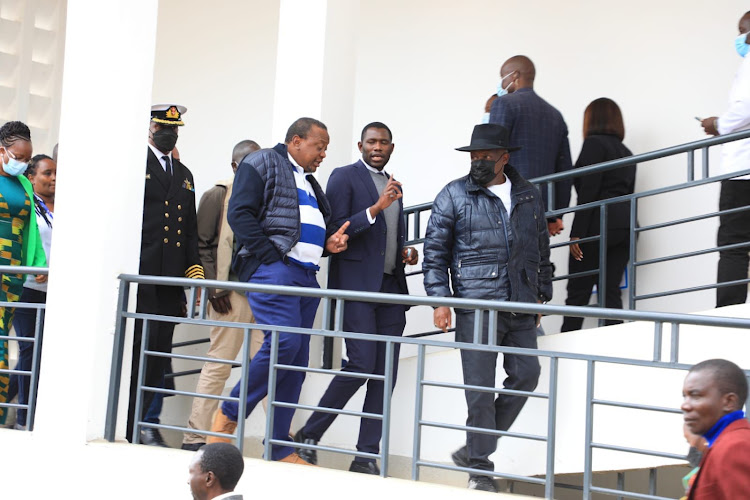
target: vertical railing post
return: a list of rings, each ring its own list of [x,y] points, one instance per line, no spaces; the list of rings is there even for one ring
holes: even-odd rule
[[[278,355],[279,345],[278,347],[280,332],[275,329],[271,331],[271,344],[269,364],[268,391],[267,395],[268,401],[266,419],[266,432],[264,444],[264,458],[268,461],[272,460],[272,446],[270,442],[273,435],[273,425],[275,409],[275,399],[276,387]]]
[[[555,204],[555,194],[554,190],[555,186],[553,182],[546,181],[546,188],[548,196],[548,201],[547,206],[550,210],[554,210]]]
[[[622,472],[617,472],[617,484],[616,489],[620,491],[624,491],[625,487],[625,474]],[[623,496],[616,496],[617,500],[623,500]]]
[[[474,312],[473,341],[474,345],[478,345],[482,344],[482,340],[481,336],[482,332],[483,316],[483,310],[477,308]]]
[[[488,327],[487,325],[488,333],[488,345],[493,346],[497,345],[497,325],[498,317],[497,319],[498,312],[491,308],[488,312]]]
[[[702,150],[702,170],[703,178],[708,178],[709,176],[709,148],[707,147],[703,147]]]
[[[679,348],[679,323],[675,321],[672,325],[671,333],[670,360],[671,363],[677,363],[679,358],[678,354]]]
[[[418,211],[414,213],[414,233],[415,239],[419,239],[421,236],[421,211]]]
[[[663,323],[660,321],[655,321],[654,326],[654,340],[653,361],[661,361],[662,353],[662,337]]]
[[[594,396],[595,365],[593,360],[588,360],[587,365],[586,409],[585,422],[585,450],[584,467],[583,490],[583,498],[588,500],[591,496],[592,476],[592,456],[593,426],[593,414],[594,406],[593,402]]]
[[[383,419],[381,422],[382,430],[381,467],[381,477],[387,477],[388,475],[391,411],[391,398],[393,386],[394,347],[394,343],[390,339],[386,343],[386,354],[384,372],[385,378],[384,382],[383,401]]]
[[[694,150],[692,150],[687,152],[687,181],[689,182],[694,181],[695,176],[694,175]]]
[[[656,468],[650,468],[649,471],[649,494],[652,495],[656,495],[657,479],[657,472],[658,472]]]
[[[207,307],[208,299],[208,295],[206,287],[201,287],[201,301],[199,309],[199,319],[206,319]],[[232,293],[234,292],[229,292]]]
[[[147,358],[145,352],[148,348],[148,344],[150,324],[148,319],[144,319],[143,322],[141,343],[139,355],[139,367],[136,390],[135,410],[133,420],[134,419],[131,439],[131,443],[136,444],[140,444],[141,417],[142,413],[143,393],[143,384],[145,376]]]
[[[112,443],[115,439],[118,405],[122,371],[126,325],[126,319],[123,312],[127,311],[130,286],[129,282],[124,280],[120,280],[118,299],[117,313],[113,343],[112,357],[105,424],[104,438]]]
[[[421,424],[423,409],[423,398],[424,394],[423,385],[425,366],[425,343],[418,346],[417,360],[416,383],[415,406],[414,429],[413,435],[412,474],[411,478],[415,481],[419,480],[419,468],[417,463],[420,459],[421,451]]]
[[[545,498],[550,499],[554,499],[555,473],[555,456],[556,434],[556,419],[558,384],[558,357],[550,357],[550,369],[548,397],[548,417],[546,463],[545,494]]]
[[[628,273],[629,277],[628,298],[628,307],[631,311],[635,309],[636,295],[636,265],[637,261],[636,248],[637,230],[636,232],[637,220],[637,202],[638,198],[635,196],[631,196],[630,201],[630,230]]]
[[[244,435],[247,412],[247,400],[250,360],[250,329],[246,327],[243,331],[243,344],[242,348],[240,388],[239,396],[238,413],[237,438],[237,446],[240,452],[243,453],[244,443]]]
[[[30,384],[30,389],[27,396],[28,400],[27,402],[28,406],[27,410],[26,425],[27,430],[33,431],[35,413],[36,399],[38,384],[41,353],[43,332],[44,315],[45,309],[41,307],[36,309],[35,332],[34,336],[35,340],[32,349],[32,360]],[[21,383],[19,376],[19,384]]]
[[[600,206],[599,250],[599,262],[598,285],[598,299],[599,307],[606,308],[606,290],[607,282],[606,278],[607,274],[607,223],[608,204],[604,204]],[[604,326],[605,320],[600,318],[598,321],[599,326]]]

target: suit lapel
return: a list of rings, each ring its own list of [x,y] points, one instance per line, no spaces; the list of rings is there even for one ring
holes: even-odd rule
[[[162,186],[165,190],[165,191],[169,189],[169,181],[166,173],[161,165],[160,161],[154,154],[150,147],[147,147],[148,154],[147,157],[147,174],[157,179]]]
[[[363,162],[360,160],[355,164],[356,168],[355,170],[365,188],[365,189],[371,198],[371,202],[374,203],[378,200],[380,195],[377,191],[377,189],[369,171]]]

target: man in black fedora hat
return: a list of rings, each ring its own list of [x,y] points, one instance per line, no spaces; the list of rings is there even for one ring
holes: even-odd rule
[[[482,124],[474,127],[470,145],[457,150],[470,152],[471,166],[469,174],[449,183],[436,197],[427,229],[424,247],[424,284],[428,296],[465,298],[534,303],[548,301],[552,295],[549,238],[543,202],[539,191],[508,164],[509,152],[519,149],[509,145],[507,128],[496,124]],[[519,396],[466,390],[468,410],[467,426],[504,431],[508,431],[528,398]],[[479,473],[470,475],[469,488],[496,491],[490,476],[480,472],[495,470],[489,457],[497,448],[497,435],[468,432],[465,446],[453,453],[453,462],[462,467],[477,469]],[[537,348],[535,315],[498,313],[495,345],[533,349]],[[463,349],[461,353],[464,383],[472,386],[495,387],[497,353]],[[536,357],[506,354],[502,362],[507,376],[503,384],[505,389],[527,391],[535,390],[541,368]],[[474,311],[456,309],[456,341],[474,343]],[[451,312],[449,307],[437,307],[434,312],[434,325],[444,331],[451,327]],[[488,343],[488,313],[484,312],[480,341],[483,345]]]

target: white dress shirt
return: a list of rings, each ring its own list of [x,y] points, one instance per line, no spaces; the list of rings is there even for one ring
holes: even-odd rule
[[[718,118],[718,132],[722,135],[750,128],[750,55],[746,55],[743,60],[735,76],[729,97],[729,109]],[[716,173],[723,174],[744,170],[750,168],[750,139],[745,139],[728,143],[722,145],[722,157],[720,166]],[[750,180],[750,175],[745,175],[734,179],[743,180]]]
[[[164,171],[166,172],[166,163],[162,156],[168,156],[171,164],[173,164],[173,160],[171,151],[166,154],[160,151],[155,147],[152,144],[148,143],[149,147],[159,161]]]

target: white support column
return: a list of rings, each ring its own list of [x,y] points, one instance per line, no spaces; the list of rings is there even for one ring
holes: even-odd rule
[[[61,114],[58,183],[48,303],[39,393],[34,435],[55,440],[55,450],[101,437],[103,432],[118,288],[117,276],[121,273],[138,273],[147,133],[156,37],[157,2],[153,0],[69,0],[68,8]],[[120,407],[120,421],[128,409]]]
[[[351,155],[354,73],[356,66],[356,32],[359,9],[359,0],[280,0],[280,10],[272,134],[272,143],[283,141],[287,129],[296,118],[307,116],[319,119],[327,124],[331,140],[327,157],[316,177],[324,187],[332,169],[349,163]],[[322,354],[322,339],[313,337],[310,349],[311,366],[319,366]],[[326,286],[327,260],[323,259],[318,277],[321,286]],[[334,362],[337,367],[340,363],[341,341],[336,341]]]
[[[320,119],[322,109],[323,79],[326,34],[327,0],[281,0],[279,22],[275,88],[274,93],[274,113],[272,131],[272,142],[282,142],[289,125],[296,119],[303,116]]]

